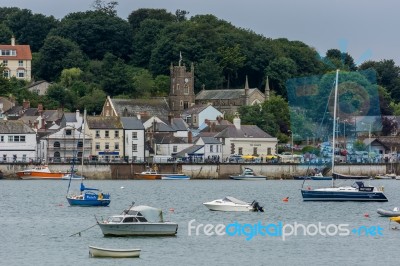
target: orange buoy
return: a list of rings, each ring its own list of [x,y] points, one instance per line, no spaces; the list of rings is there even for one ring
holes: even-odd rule
[[[369,218],[369,214],[367,212],[366,214],[365,212],[364,217]]]
[[[287,197],[282,200],[284,202],[288,202],[289,198],[290,197]]]

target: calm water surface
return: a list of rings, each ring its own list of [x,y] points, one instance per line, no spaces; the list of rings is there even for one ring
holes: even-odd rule
[[[390,230],[388,218],[379,217],[376,212],[377,208],[391,209],[396,206],[400,206],[400,181],[392,180],[369,181],[375,185],[384,185],[389,202],[384,203],[332,202],[303,202],[299,190],[303,181],[235,181],[231,180],[183,181],[85,181],[86,186],[98,187],[111,194],[112,200],[110,207],[89,208],[81,207],[69,207],[65,197],[68,181],[35,181],[1,180],[0,185],[1,234],[0,265],[172,265],[351,265],[386,265],[397,261],[398,248],[400,243],[400,231]],[[280,237],[257,236],[247,242],[244,236],[207,236],[203,234],[196,236],[188,236],[188,222],[196,218],[196,223],[227,224],[235,222],[255,224],[260,221],[264,223],[301,223],[308,224],[321,222],[326,225],[331,224],[348,223],[350,229],[362,226],[383,226],[383,236],[294,236],[284,241]],[[164,212],[164,218],[178,223],[179,227],[177,237],[103,237],[100,228],[96,226],[83,232],[80,236],[69,236],[73,234],[95,225],[95,216],[105,218],[110,215],[119,213],[130,205],[133,200],[138,205],[147,205],[162,208]],[[228,195],[247,201],[257,200],[265,209],[265,213],[229,213],[208,211],[201,203],[226,196]],[[141,258],[136,259],[104,259],[88,258],[88,245],[113,248],[142,248]],[[313,181],[309,186],[318,186],[329,185],[329,181]],[[286,197],[290,197],[288,203],[281,200]],[[79,183],[75,181],[72,186],[78,188]]]

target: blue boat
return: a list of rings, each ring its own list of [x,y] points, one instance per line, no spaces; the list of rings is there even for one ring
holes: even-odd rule
[[[175,174],[169,174],[165,175],[162,175],[161,178],[163,180],[189,180],[190,178],[190,176],[179,174],[173,175]]]
[[[108,193],[103,193],[98,189],[85,187],[83,183],[81,183],[80,190],[80,194],[78,195],[74,194],[70,194],[66,196],[68,203],[72,206],[83,206],[87,207],[96,206],[101,206],[105,207],[109,205],[110,203],[110,194]]]
[[[355,182],[352,186],[335,187],[334,181],[336,176],[339,176],[334,171],[334,160],[332,160],[332,186],[327,188],[320,188],[312,189],[310,188],[304,189],[304,180],[303,182],[303,186],[301,190],[303,201],[379,201],[384,202],[389,200],[386,197],[383,192],[383,188],[379,188],[371,186],[365,186],[363,182],[359,181]],[[337,103],[338,88],[339,74],[339,69],[336,72],[336,77],[334,94],[333,123],[333,129],[332,146],[335,147],[336,123]],[[335,148],[332,148],[332,158],[335,158]]]
[[[73,181],[73,175],[68,175],[70,176],[66,198],[70,206],[82,206],[89,207],[93,206],[94,207],[101,206],[106,207],[104,206],[109,206],[110,202],[110,194],[101,192],[98,188],[93,188],[85,187],[83,183],[83,178],[81,180],[80,188],[80,192],[76,194],[74,193],[69,193],[72,179]],[[84,124],[82,124],[83,141],[82,150],[82,177],[83,177],[83,165],[84,159],[83,161],[85,143]],[[71,173],[74,173],[74,162],[71,168]],[[84,110],[84,121],[86,121],[86,110]]]

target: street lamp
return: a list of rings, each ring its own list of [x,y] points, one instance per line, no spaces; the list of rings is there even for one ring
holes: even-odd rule
[[[287,131],[291,133],[291,148],[292,160],[293,162],[293,132],[290,130]]]

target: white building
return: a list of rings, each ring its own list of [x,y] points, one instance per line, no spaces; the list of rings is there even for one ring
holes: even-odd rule
[[[21,121],[15,120],[0,120],[0,150],[1,162],[26,162],[35,161],[37,158],[37,147],[36,132],[30,128]]]
[[[125,160],[131,162],[140,162],[145,160],[145,129],[141,121],[135,117],[121,117],[121,121],[123,129],[123,134],[125,139],[124,142],[124,152]]]

